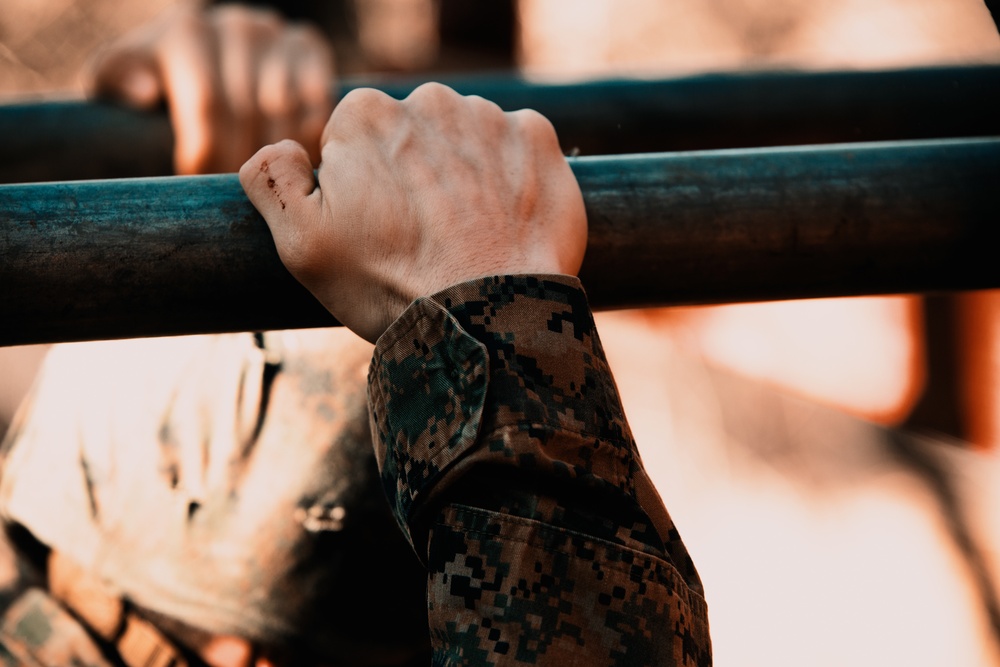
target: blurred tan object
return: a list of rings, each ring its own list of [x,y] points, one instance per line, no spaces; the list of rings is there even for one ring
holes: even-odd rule
[[[643,74],[665,73],[742,67],[747,55],[745,47],[729,28],[730,20],[713,9],[714,2],[699,0],[674,0],[670,2],[655,0],[585,0],[571,3],[565,0],[519,0],[520,26],[519,54],[523,67],[530,73],[583,76],[597,76],[625,72]]]
[[[28,345],[30,346],[0,347],[0,440],[12,421],[20,403],[27,394],[35,376],[50,346],[46,345]]]
[[[1000,620],[997,585],[1000,574],[1000,472],[996,456],[944,441],[917,438],[888,430],[704,364],[674,332],[626,313],[603,313],[596,318],[645,465],[678,526],[705,583],[716,665],[814,667],[906,665],[910,667],[987,667],[1000,665]]]
[[[562,75],[664,74],[677,72],[785,66],[804,68],[880,68],[962,62],[1000,62],[1000,38],[981,0],[817,0],[671,0],[586,0],[570,4],[564,0],[520,0],[519,58],[529,74]],[[668,311],[661,319],[663,328],[681,327],[692,348],[713,364],[882,423],[899,423],[913,408],[926,380],[920,303],[915,297],[887,297],[848,300],[745,305]]]
[[[832,406],[859,417],[886,424],[902,423],[920,396],[925,380],[921,301],[915,297],[862,297],[655,310],[645,314],[666,327],[676,327],[691,350],[718,366],[772,386]]]
[[[439,0],[357,0],[355,7],[358,22],[359,44],[369,63],[374,69],[411,70],[425,68],[432,64],[437,56],[439,47],[438,20]]]
[[[964,62],[1000,61],[1000,40],[987,10],[980,0],[673,0],[666,2],[652,0],[519,0],[520,23],[519,58],[528,72],[558,75],[605,75],[625,72],[644,74],[782,66],[813,68],[882,68]]]
[[[809,66],[836,68],[842,67],[885,68],[958,63],[997,62],[1000,58],[1000,38],[987,8],[981,0],[827,0],[815,20],[805,25],[790,45],[792,58]]]

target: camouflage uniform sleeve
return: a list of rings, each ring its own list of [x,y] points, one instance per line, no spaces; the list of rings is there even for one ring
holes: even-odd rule
[[[579,281],[565,276],[507,276],[469,281],[413,303],[379,340],[368,377],[373,438],[383,483],[398,524],[428,569],[428,611],[436,664],[711,665],[707,612],[700,581],[676,529],[643,468]]]

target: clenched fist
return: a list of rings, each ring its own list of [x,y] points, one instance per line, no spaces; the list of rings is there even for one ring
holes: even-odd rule
[[[424,84],[401,102],[373,90],[355,90],[341,101],[324,129],[317,184],[306,149],[291,140],[263,148],[241,168],[240,176],[243,187],[270,227],[281,259],[287,267],[342,323],[373,343],[413,300],[475,277],[502,274],[577,274],[586,248],[587,226],[581,193],[549,122],[533,110],[508,113],[480,97],[463,97],[441,84]]]

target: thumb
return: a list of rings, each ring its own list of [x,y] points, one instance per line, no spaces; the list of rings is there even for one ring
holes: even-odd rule
[[[165,93],[161,75],[151,55],[143,51],[129,48],[113,48],[99,54],[91,66],[90,91],[95,96],[120,100],[139,109],[150,109],[162,102]]]
[[[316,183],[310,158],[303,145],[291,140],[285,140],[261,149],[243,165],[239,172],[240,182],[250,200],[267,222],[282,260],[295,275],[295,265],[302,263],[302,255],[308,248],[302,247],[310,229],[315,228],[320,218],[320,192]]]

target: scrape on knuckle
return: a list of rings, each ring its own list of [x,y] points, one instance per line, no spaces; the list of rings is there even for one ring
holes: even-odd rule
[[[248,160],[244,164],[240,171],[241,178],[255,184],[266,182],[268,178],[271,178],[270,173],[271,168],[279,159],[279,151],[276,145],[269,145],[261,148]]]

